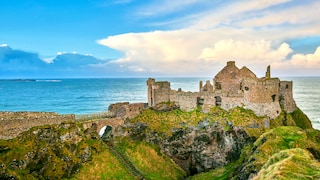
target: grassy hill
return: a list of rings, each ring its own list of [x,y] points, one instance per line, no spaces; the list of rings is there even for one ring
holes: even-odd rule
[[[262,179],[320,179],[320,131],[313,129],[309,120],[300,109],[292,113],[283,112],[276,120],[270,120],[266,117],[258,117],[251,111],[238,107],[228,111],[215,107],[208,113],[204,113],[197,109],[190,112],[185,112],[178,109],[166,112],[162,112],[149,109],[142,112],[135,118],[126,120],[127,126],[123,127],[123,135],[115,137],[113,142],[108,145],[101,140],[95,129],[84,130],[81,123],[65,123],[58,125],[50,125],[33,128],[14,139],[8,140],[0,140],[0,179],[7,179],[92,179],[139,179],[139,176],[134,175],[128,166],[124,165],[123,160],[119,159],[119,155],[131,163],[145,179],[183,179],[187,177],[187,173],[179,166],[156,144],[147,141],[145,136],[157,134],[159,141],[168,141],[183,137],[176,133],[186,131],[197,134],[203,133],[203,136],[195,138],[199,145],[209,147],[213,143],[220,143],[222,148],[227,141],[220,137],[214,138],[206,136],[207,124],[213,127],[223,127],[221,133],[227,136],[236,135],[237,131],[233,132],[234,128],[244,129],[249,138],[243,147],[239,156],[232,156],[238,159],[226,161],[226,165],[188,177],[190,179],[230,179],[234,178],[245,179],[249,178]],[[144,136],[135,139],[130,135],[132,130],[131,126],[139,122],[146,126],[143,130]],[[221,136],[211,132],[211,136]],[[214,141],[220,138],[221,142]]]

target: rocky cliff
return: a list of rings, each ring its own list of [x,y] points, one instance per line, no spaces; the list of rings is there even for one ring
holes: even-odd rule
[[[133,119],[126,116],[115,127],[110,123],[101,139],[98,134],[98,124],[91,122],[68,122],[34,127],[9,140],[0,140],[0,179],[61,179],[65,178],[86,179],[133,179],[141,177],[148,179],[182,179],[187,177],[191,179],[273,179],[277,178],[288,179],[320,178],[320,131],[311,128],[309,119],[299,110],[291,113],[282,112],[278,119],[270,120],[269,118],[256,116],[252,111],[239,107],[226,111],[217,107],[211,109],[209,113],[204,113],[198,109],[189,112],[185,112],[170,104],[165,104],[156,109],[139,110],[145,107],[141,104],[130,108],[125,104],[127,108],[120,115],[131,113]],[[133,167],[139,173],[139,177],[132,172]],[[297,172],[292,166],[300,170]],[[127,162],[130,166],[123,165]]]
[[[35,127],[23,133],[15,139],[7,140],[0,140],[0,179],[56,179],[67,178],[79,171],[82,164],[90,160],[93,153],[99,151],[100,147],[99,141],[95,141],[101,138],[98,136],[96,127],[85,130],[79,125],[72,123],[63,123],[58,125],[50,125],[39,127]]]
[[[241,153],[243,146],[252,142],[242,127],[235,127],[230,124],[226,125],[222,125],[218,123],[210,123],[206,121],[201,121],[196,127],[178,128],[172,130],[172,135],[168,136],[162,135],[157,132],[150,130],[147,124],[139,123],[127,125],[126,128],[130,137],[135,140],[140,140],[145,139],[147,142],[158,145],[162,151],[172,159],[184,170],[190,175],[208,171],[225,165],[238,159]]]

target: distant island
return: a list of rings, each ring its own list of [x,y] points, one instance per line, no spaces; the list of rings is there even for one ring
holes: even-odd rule
[[[282,81],[278,78],[271,77],[270,66],[267,67],[266,76],[258,79],[250,69],[243,67],[239,69],[231,60],[214,78],[212,84],[209,80],[205,84],[199,82],[199,92],[186,92],[181,89],[172,90],[168,81],[158,82],[152,78],[147,79],[148,102],[137,103],[121,102],[110,105],[108,112],[83,116],[68,115],[46,112],[0,112],[0,179],[238,179],[320,179],[320,131],[312,128],[311,121],[297,106],[293,98],[291,81]]]

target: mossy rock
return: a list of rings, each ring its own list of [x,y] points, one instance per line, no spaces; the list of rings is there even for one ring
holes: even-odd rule
[[[298,108],[296,110],[290,113],[288,113],[284,111],[283,110],[277,118],[270,121],[270,127],[273,128],[281,126],[295,126],[299,127],[303,129],[307,129],[312,128],[312,124],[309,118]]]
[[[167,135],[171,135],[172,129],[177,128],[183,128],[192,126],[196,126],[202,121],[207,121],[210,123],[231,124],[234,126],[240,126],[258,130],[259,131],[251,131],[253,136],[260,136],[264,131],[264,122],[267,117],[259,117],[251,110],[249,110],[239,107],[227,111],[219,107],[213,107],[207,114],[197,109],[188,112],[177,109],[171,111],[163,112],[157,111],[150,109],[145,110],[141,112],[138,116],[134,118],[129,120],[130,123],[139,123],[137,122],[148,124],[151,130],[159,133],[163,133]]]
[[[312,124],[309,118],[298,108],[298,109],[291,113],[290,114],[296,125],[297,126],[303,129],[307,129],[312,128]]]
[[[49,125],[38,127],[34,127],[18,136],[17,138],[8,140],[0,140],[0,146],[2,151],[0,154],[0,162],[2,161],[4,167],[6,167],[3,173],[8,175],[13,174],[16,179],[57,179],[68,178],[79,170],[83,163],[90,160],[93,153],[98,152],[101,148],[101,141],[88,138],[86,136],[81,129],[76,123],[64,123],[59,125]]]

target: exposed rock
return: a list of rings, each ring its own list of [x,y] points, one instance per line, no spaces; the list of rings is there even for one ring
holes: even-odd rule
[[[86,162],[91,159],[92,153],[98,149],[99,145],[92,143],[88,143],[89,140],[96,139],[97,133],[94,125],[92,130],[87,129],[85,134],[78,125],[74,123],[64,123],[59,125],[52,125],[41,127],[35,127],[17,137],[17,138],[5,141],[0,141],[0,145],[2,152],[0,155],[0,179],[58,179],[67,178],[78,171],[84,162]],[[11,173],[18,171],[20,173]]]
[[[202,122],[196,127],[190,127],[185,129],[181,128],[173,129],[172,135],[168,137],[156,132],[150,132],[147,125],[142,123],[135,123],[137,124],[126,126],[129,132],[129,136],[136,140],[140,140],[145,137],[147,141],[159,146],[161,150],[170,157],[182,168],[190,175],[221,167],[239,158],[242,148],[246,143],[251,142],[245,131],[239,127],[233,127],[230,123],[226,129],[222,126],[216,123],[212,124],[205,124],[209,122]]]
[[[109,142],[113,140],[112,129],[112,127],[110,126],[106,126],[106,128],[101,138],[104,142]]]

